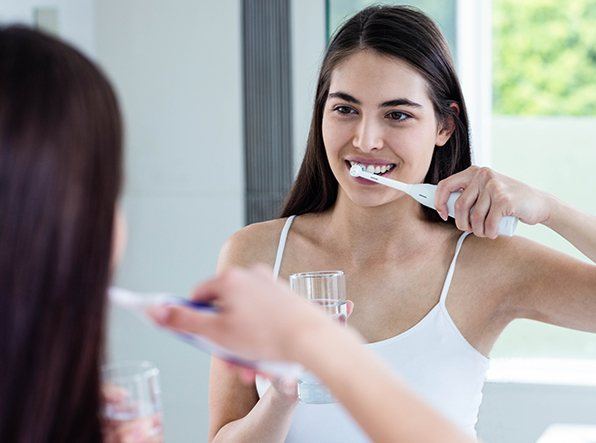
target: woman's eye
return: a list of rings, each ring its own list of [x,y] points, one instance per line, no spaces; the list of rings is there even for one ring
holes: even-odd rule
[[[355,110],[347,106],[336,106],[335,108],[334,106],[334,111],[339,113],[340,114],[344,115],[355,114],[356,112]]]
[[[404,121],[410,118],[410,116],[404,113],[397,111],[395,111],[388,114],[387,115],[388,118],[395,121]]]

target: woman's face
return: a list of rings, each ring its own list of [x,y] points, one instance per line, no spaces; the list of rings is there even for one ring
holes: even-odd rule
[[[407,63],[399,59],[381,55],[373,50],[362,50],[349,57],[337,66],[332,73],[329,92],[323,113],[322,134],[329,163],[342,191],[357,205],[370,207],[386,204],[403,197],[403,193],[361,178],[352,177],[349,172],[352,163],[359,163],[378,174],[408,183],[421,183],[427,173],[435,146],[444,146],[452,131],[438,124],[431,101],[427,92],[427,84],[423,77]]]

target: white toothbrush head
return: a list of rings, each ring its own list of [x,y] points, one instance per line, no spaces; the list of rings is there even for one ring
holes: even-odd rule
[[[168,294],[156,293],[158,294],[145,294],[143,295],[132,291],[116,287],[110,287],[108,291],[109,300],[113,304],[122,308],[136,310],[143,310],[149,307],[170,302],[174,303],[176,302],[175,297]]]
[[[350,170],[350,175],[354,177],[359,177],[361,176],[361,172],[364,172],[364,168],[360,165],[355,164],[355,165],[352,166]]]
[[[144,301],[142,296],[131,291],[130,291],[116,287],[110,287],[108,291],[109,298],[110,302],[116,305],[124,308],[133,309],[138,309],[144,307]]]

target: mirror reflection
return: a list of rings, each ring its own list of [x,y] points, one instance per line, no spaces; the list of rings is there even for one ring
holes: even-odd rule
[[[8,358],[0,371],[0,441],[285,441],[289,442],[444,441],[593,441],[595,437],[596,377],[596,210],[592,169],[596,156],[592,133],[596,119],[594,1],[583,0],[567,5],[540,0],[370,2],[363,0],[296,1],[280,0],[135,2],[130,0],[38,1],[5,0],[0,7],[0,143],[3,220],[0,228],[3,274],[2,344]]]

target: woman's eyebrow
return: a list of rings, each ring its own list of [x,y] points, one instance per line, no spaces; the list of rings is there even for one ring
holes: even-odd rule
[[[422,108],[422,105],[406,98],[398,98],[383,102],[379,106],[379,108],[399,106],[408,106],[418,108]],[[328,98],[336,98],[352,103],[359,105],[362,102],[351,95],[344,92],[338,91],[336,92],[332,92],[328,94]]]
[[[397,98],[399,99],[395,99],[388,101],[384,102],[379,105],[379,108],[387,107],[402,106],[408,106],[418,108],[422,108],[422,105],[405,98]]]
[[[339,91],[337,92],[333,92],[328,94],[329,99],[330,98],[337,98],[359,105],[362,103],[359,100],[348,94],[344,92]]]

